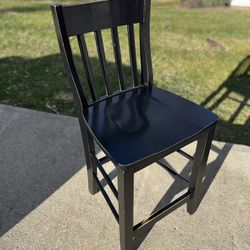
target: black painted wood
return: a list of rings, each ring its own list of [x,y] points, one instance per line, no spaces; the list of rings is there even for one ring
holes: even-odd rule
[[[138,86],[138,74],[137,65],[136,52],[135,39],[134,30],[134,26],[133,24],[129,24],[128,27],[128,38],[129,48],[130,60],[132,75],[133,80],[133,84],[134,86]]]
[[[118,26],[125,25],[128,27],[128,32],[129,52],[131,65],[133,84],[134,88],[139,85],[138,76],[134,28],[134,24],[138,23],[140,27],[140,33],[139,38],[140,42],[141,68],[141,83],[152,85],[152,73],[149,37],[149,12],[150,0],[110,0],[85,4],[67,5],[62,6],[56,3],[52,9],[59,10],[54,12],[55,17],[60,11],[60,16],[55,21],[55,25],[60,18],[61,24],[56,26],[57,33],[63,33],[63,37],[59,38],[59,42],[63,55],[66,71],[71,67],[71,72],[69,72],[72,82],[73,91],[77,90],[76,99],[80,96],[81,101],[76,100],[80,105],[89,106],[85,96],[76,71],[70,45],[69,37],[73,35],[77,37],[79,47],[84,68],[92,99],[95,103],[100,98],[97,90],[99,82],[95,82],[88,54],[86,43],[84,37],[85,33],[94,31],[97,49],[106,95],[111,95],[112,93],[104,47],[103,44],[102,29],[110,28],[114,51],[114,54],[118,77],[118,85],[121,92],[130,87],[125,83],[124,76],[118,30]]]
[[[191,196],[191,192],[188,191],[164,207],[163,207],[157,211],[150,215],[150,217],[140,222],[133,227],[134,232],[134,236],[136,237],[140,235],[141,231],[146,230],[146,228],[150,228],[151,225],[151,227],[157,222],[172,212],[185,203],[189,200]]]
[[[110,82],[109,81],[107,65],[104,48],[103,43],[102,35],[100,30],[96,31],[95,30],[95,35],[96,43],[99,59],[102,72],[105,88],[106,93],[107,95],[111,95],[112,93],[110,86]]]
[[[139,42],[140,40],[140,54],[141,70],[141,84],[146,84],[147,74],[146,57],[145,49],[144,32],[145,34],[144,29],[142,25],[140,25],[139,32],[140,38]]]
[[[117,69],[119,82],[120,90],[124,90],[125,88],[124,76],[122,64],[121,54],[119,38],[118,31],[117,27],[115,27],[111,29],[112,38],[114,51],[115,60]]]
[[[215,126],[218,119],[216,115],[200,106],[179,96],[153,86],[153,74],[150,47],[150,0],[111,0],[86,4],[63,6],[56,4],[52,4],[52,12],[58,40],[61,53],[77,107],[78,115],[86,157],[89,192],[94,195],[99,189],[103,194],[115,217],[119,223],[120,233],[121,250],[129,250],[133,248],[133,236],[141,231],[143,226],[148,226],[152,225],[184,203],[188,202],[188,211],[191,215],[197,208],[203,175],[214,132]],[[153,214],[149,219],[138,224],[133,229],[133,205],[134,173],[146,167],[153,162],[161,163],[160,159],[176,151],[191,159],[194,165],[192,171],[189,186],[189,191],[183,199],[176,200]],[[106,96],[99,98],[88,55],[83,33],[94,32]],[[109,27],[112,32],[112,37],[120,90],[113,93],[111,91],[101,30]],[[128,28],[129,51],[133,80],[133,87],[125,89],[125,85],[122,67],[122,61],[117,27],[125,24]],[[83,64],[93,100],[91,104],[87,102],[75,67],[69,39],[70,36],[77,36]],[[97,177],[97,166],[101,171],[118,200],[119,206],[119,216],[108,195]],[[118,177],[118,194],[104,169],[100,165],[111,160],[117,169]],[[139,32],[141,75],[141,86],[138,80],[134,25],[139,22]],[[194,158],[179,149],[198,139],[196,151]],[[106,155],[100,161],[96,158],[95,149],[95,141]],[[173,174],[172,170],[161,164]]]
[[[56,32],[59,46],[60,50],[63,60],[64,65],[70,84],[74,97],[74,98],[76,105],[77,111],[80,112],[87,106],[87,100],[82,88],[81,85],[77,71],[75,67],[71,48],[69,40],[67,36],[67,33],[65,29],[65,20],[63,14],[63,7],[59,4],[55,4],[51,5],[52,14],[54,22]]]
[[[105,171],[101,163],[93,153],[91,156],[94,160],[95,161],[98,168],[102,174],[106,182],[109,186],[115,197],[118,199],[118,192],[113,184],[111,179],[110,179],[108,175]]]
[[[141,65],[142,75],[141,73],[142,84],[147,84],[152,85],[153,83],[153,74],[151,58],[150,37],[150,10],[151,6],[150,4],[150,0],[145,2],[143,20],[144,21],[140,23],[140,30],[139,28],[140,36],[140,43],[141,61]]]
[[[101,183],[96,174],[94,174],[94,178],[98,187],[98,188],[102,193],[106,201],[112,212],[114,216],[118,223],[119,219],[119,216],[115,208],[112,203],[112,202],[109,197],[107,193],[103,187]]]
[[[128,91],[101,101],[90,107],[84,115],[89,127],[96,139],[105,149],[108,155],[111,155],[113,160],[117,165],[129,168],[151,157],[156,157],[157,153],[165,152],[173,146],[180,144],[188,138],[194,137],[200,134],[203,130],[217,122],[217,117],[211,112],[196,104],[181,97],[164,90],[154,87],[148,87],[143,87]]]
[[[87,4],[69,5],[65,5],[63,8],[63,13],[65,21],[65,25],[66,31],[68,36],[73,36],[89,32],[103,29],[118,26],[125,25],[129,23],[137,23],[142,22],[143,18],[143,10],[144,0],[128,0],[124,1],[118,0],[110,0],[108,1],[101,1]]]
[[[98,95],[96,85],[93,74],[92,69],[90,62],[88,53],[86,43],[84,36],[85,35],[77,35],[78,42],[81,55],[81,57],[84,67],[86,76],[89,86],[91,94],[93,101],[99,100],[98,99]]]

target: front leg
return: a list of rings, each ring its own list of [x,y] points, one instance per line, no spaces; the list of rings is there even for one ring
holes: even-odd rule
[[[119,210],[119,220],[120,236],[120,240],[121,250],[132,250],[133,246],[133,207],[134,185],[134,173],[132,172],[128,172],[121,169],[118,169],[118,188]]]
[[[94,174],[97,175],[97,168],[96,163],[91,156],[91,154],[95,155],[95,148],[94,141],[85,124],[80,122],[81,129],[83,141],[84,148],[86,161],[87,169],[88,182],[88,186],[89,192],[93,195],[97,193],[98,192],[98,188],[96,182],[94,178]]]
[[[187,210],[189,214],[193,214],[196,210],[198,208],[198,204],[200,197],[202,183],[209,153],[210,150],[215,128],[215,124],[213,127],[209,129],[206,133],[199,138],[197,143],[192,170],[190,182],[189,186],[189,190],[192,194],[191,198],[187,203]]]

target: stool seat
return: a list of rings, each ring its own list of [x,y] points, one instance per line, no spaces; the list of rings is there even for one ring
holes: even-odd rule
[[[115,163],[125,167],[128,167],[136,162],[149,158],[180,144],[185,140],[198,134],[208,127],[217,122],[218,118],[210,111],[182,97],[176,95],[168,91],[160,89],[156,87],[146,87],[136,88],[104,99],[85,110],[84,115],[90,128],[97,140],[111,157]]]

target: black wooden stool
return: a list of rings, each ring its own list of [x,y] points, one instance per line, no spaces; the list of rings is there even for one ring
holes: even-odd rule
[[[51,8],[61,53],[73,93],[78,114],[86,158],[89,190],[91,194],[95,194],[99,189],[103,194],[120,227],[120,241],[122,250],[128,250],[132,249],[134,237],[144,228],[152,225],[187,201],[187,210],[191,215],[196,210],[201,189],[202,180],[212,140],[217,118],[213,113],[190,101],[167,91],[158,88],[153,85],[153,77],[151,60],[149,26],[150,22],[150,0],[111,0],[77,5],[67,5],[53,4]],[[190,181],[175,173],[181,179],[189,183],[189,188],[187,192],[137,225],[133,225],[133,208],[134,174],[152,163],[156,162],[171,172],[161,159],[176,151],[194,162]],[[100,64],[106,95],[100,97],[97,91],[97,84],[93,74],[85,39],[85,33],[94,32],[96,47]],[[110,28],[112,40],[114,55],[118,78],[117,83],[118,91],[112,92],[109,77],[101,30]],[[128,41],[131,71],[133,82],[129,88],[125,84],[119,39],[118,26],[127,26]],[[80,53],[92,100],[87,100],[75,65],[69,37],[77,37]],[[119,215],[109,197],[97,177],[97,167],[101,172],[119,203]],[[110,160],[117,168],[118,182],[118,191],[115,187],[102,165]],[[140,73],[137,68],[137,62],[134,26],[139,26],[139,33]],[[197,140],[197,145],[194,157],[181,150],[185,145]],[[106,156],[98,159],[95,152],[94,143],[97,143]]]

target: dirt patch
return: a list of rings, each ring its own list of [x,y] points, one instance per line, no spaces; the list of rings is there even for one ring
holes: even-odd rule
[[[182,0],[181,2],[181,6],[185,8],[200,8],[204,7],[203,1],[201,0],[196,0],[190,1]]]
[[[216,51],[225,51],[226,49],[224,46],[217,41],[213,39],[209,38],[206,39],[206,40],[211,50]]]
[[[190,8],[194,8],[211,7],[216,7],[229,6],[231,0],[181,0],[181,4],[179,4],[183,7]]]
[[[61,91],[57,93],[54,98],[57,100],[62,100],[68,102],[74,101],[73,100],[73,94],[69,92],[65,92]]]

